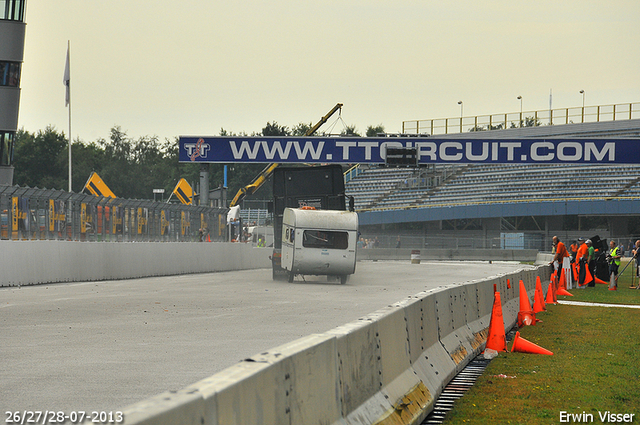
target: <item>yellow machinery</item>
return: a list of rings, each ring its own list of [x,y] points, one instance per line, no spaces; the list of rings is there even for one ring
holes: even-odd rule
[[[175,194],[177,198],[182,202],[180,203],[187,205],[191,205],[193,201],[193,192],[192,188],[187,181],[182,177],[178,182],[173,191],[171,195]],[[166,201],[169,202],[170,198]]]
[[[278,163],[273,163],[265,167],[255,179],[248,185],[240,189],[239,190],[229,205],[229,207],[234,207],[248,195],[255,193],[266,181],[280,164]],[[338,103],[317,123],[306,132],[305,136],[311,136],[337,111],[344,105]]]
[[[92,194],[96,196],[101,196],[105,197],[116,198],[115,194],[112,192],[102,179],[96,172],[92,172],[84,187],[83,186],[83,191],[86,189]]]

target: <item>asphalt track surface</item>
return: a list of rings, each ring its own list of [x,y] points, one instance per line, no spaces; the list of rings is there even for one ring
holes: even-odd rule
[[[58,284],[0,289],[0,413],[28,410],[85,411],[115,411],[164,391],[183,388],[253,355],[313,333],[321,333],[354,320],[426,289],[471,281],[530,267],[516,263],[460,262],[423,262],[419,265],[408,262],[358,262],[356,274],[344,285],[315,276],[292,283],[272,281],[269,269],[110,281]]]

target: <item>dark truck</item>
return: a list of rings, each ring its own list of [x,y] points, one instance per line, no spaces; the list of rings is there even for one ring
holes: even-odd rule
[[[273,189],[273,203],[270,207],[273,213],[274,240],[272,260],[273,280],[283,280],[288,279],[288,272],[281,267],[282,239],[282,230],[283,216],[285,208],[293,208],[310,207],[323,210],[347,210],[343,170],[341,166],[337,164],[322,166],[279,167],[274,170],[272,175]],[[349,210],[353,211],[353,198],[349,199]]]

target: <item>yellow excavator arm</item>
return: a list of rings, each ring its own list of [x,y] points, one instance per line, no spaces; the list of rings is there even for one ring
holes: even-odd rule
[[[272,173],[274,169],[278,167],[279,163],[273,163],[265,167],[255,179],[248,185],[244,187],[239,189],[239,190],[230,204],[229,207],[235,206],[248,195],[255,193],[269,177]]]
[[[279,163],[271,163],[261,171],[257,177],[248,185],[240,189],[228,206],[233,207],[243,200],[246,196],[254,193],[266,182],[273,172],[279,165]],[[312,136],[323,124],[327,122],[330,117],[344,105],[339,102],[317,123],[306,132],[305,136]]]

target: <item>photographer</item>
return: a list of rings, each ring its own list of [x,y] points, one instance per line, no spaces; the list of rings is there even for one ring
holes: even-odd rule
[[[621,256],[618,248],[615,241],[611,240],[610,243],[610,249],[606,259],[609,261],[610,283],[609,290],[617,290],[617,277],[620,261]]]
[[[637,240],[634,247],[630,249],[633,256],[633,260],[635,260],[636,264],[636,277],[640,277],[640,265],[638,259],[640,255],[640,240]]]

